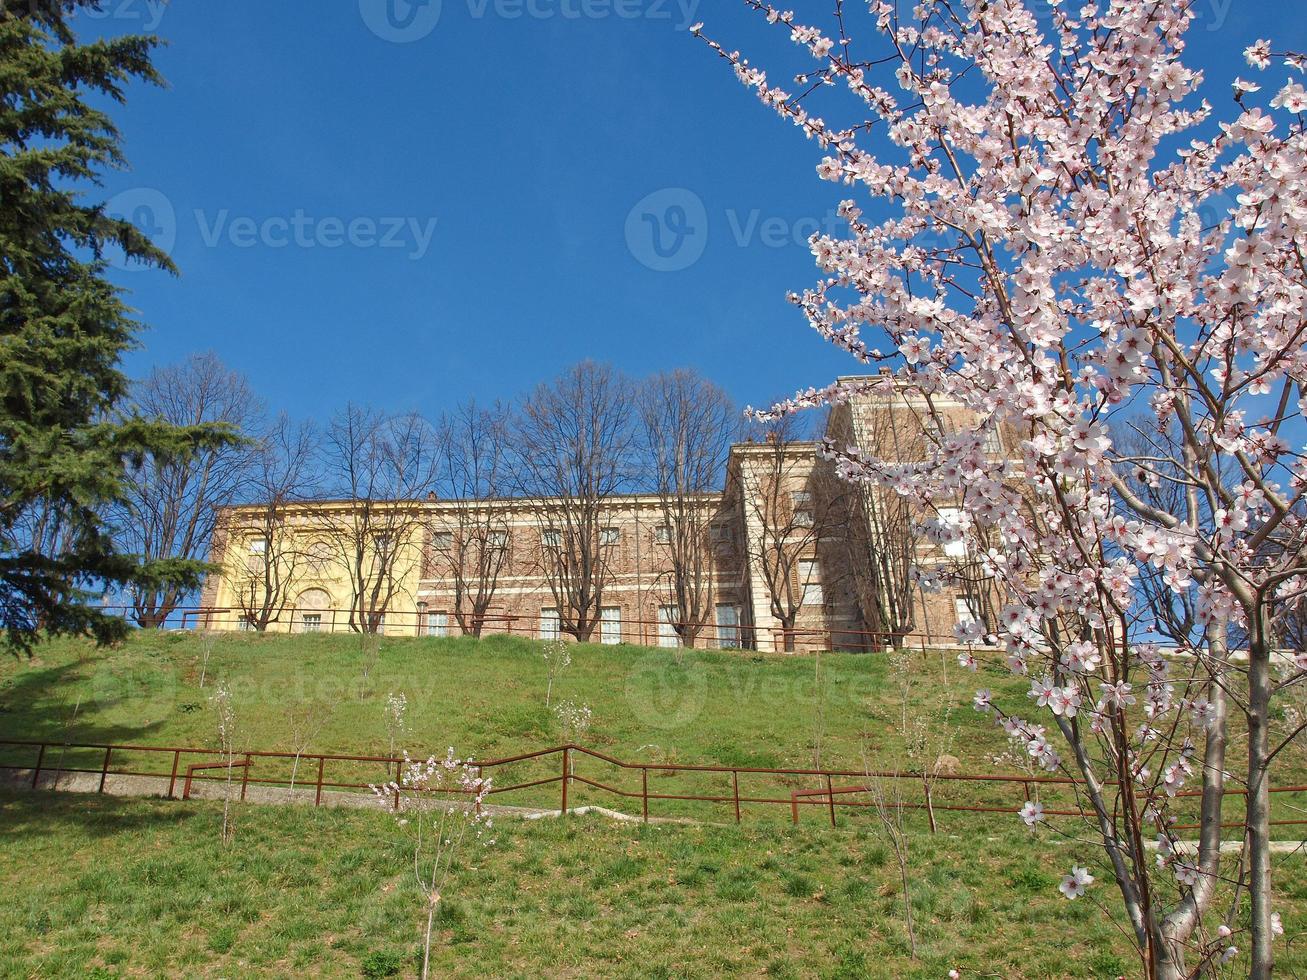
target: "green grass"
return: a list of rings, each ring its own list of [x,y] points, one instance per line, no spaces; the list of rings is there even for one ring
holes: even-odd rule
[[[437,976],[610,976],[941,977],[955,966],[967,975],[1026,977],[1132,975],[1138,970],[1118,930],[1092,903],[1063,901],[1055,886],[1072,862],[1091,862],[1100,880],[1094,896],[1111,909],[1118,903],[1096,847],[1028,835],[1011,814],[942,813],[936,836],[914,812],[910,875],[920,950],[909,956],[897,866],[869,811],[842,811],[834,831],[820,807],[805,812],[799,828],[789,826],[788,807],[746,805],[738,828],[730,805],[654,800],[653,814],[695,816],[701,825],[627,825],[593,816],[531,822],[497,821],[499,842],[459,873],[440,924]],[[92,796],[0,794],[0,869],[8,900],[0,905],[0,976],[148,976],[413,975],[421,911],[397,825],[383,812],[240,805],[234,845],[220,845],[218,806]],[[215,721],[207,699],[219,681],[233,690],[241,749],[289,749],[304,705],[321,723],[310,748],[352,754],[386,750],[385,696],[402,690],[409,700],[410,748],[439,750],[447,744],[483,759],[546,746],[564,738],[544,702],[545,674],[538,644],[515,639],[384,640],[373,675],[363,681],[358,641],[345,636],[226,636],[213,647],[205,688],[198,687],[202,641],[186,634],[139,634],[116,650],[65,640],[39,646],[36,659],[0,663],[0,737],[212,747]],[[581,741],[618,757],[648,763],[652,793],[729,792],[729,777],[665,772],[669,762],[757,766],[862,768],[904,762],[908,733],[902,731],[900,693],[883,656],[838,655],[808,658],[687,651],[680,664],[666,651],[578,646],[553,695],[591,705],[595,723]],[[914,654],[910,715],[956,728],[947,749],[967,772],[994,771],[1002,733],[968,705],[976,686],[1022,701],[1026,683],[1001,674],[961,672],[946,653]],[[1292,929],[1307,916],[1307,869],[1298,855],[1276,859],[1277,905]],[[941,789],[941,802],[994,802],[1016,810],[1014,792],[961,784]],[[744,778],[740,789],[781,797],[816,780]],[[577,772],[637,790],[640,777],[582,759]],[[620,801],[577,784],[570,800],[639,811],[639,800]],[[558,806],[556,784],[497,801]],[[526,764],[495,772],[501,783],[555,773]],[[98,753],[72,754],[65,765],[98,766]],[[1284,973],[1307,969],[1303,955],[1290,953]],[[285,770],[260,759],[257,773],[284,778]],[[21,750],[7,749],[2,761],[28,766]],[[385,774],[359,766],[353,777],[378,780]]]
[[[560,742],[561,736],[554,714],[545,708],[546,668],[536,642],[513,638],[382,639],[378,664],[365,684],[357,639],[346,636],[226,635],[212,653],[205,689],[198,688],[202,646],[191,634],[137,634],[119,650],[98,650],[88,643],[61,640],[38,647],[36,661],[0,662],[0,736],[189,745],[212,744],[213,722],[207,701],[219,680],[230,684],[243,736],[260,749],[290,748],[293,734],[287,706],[312,700],[327,706],[329,717],[313,745],[322,751],[367,752],[386,748],[383,698],[392,691],[407,695],[414,746],[441,749],[450,744],[484,758]],[[824,656],[824,706],[818,692],[813,659],[771,655],[686,651],[679,666],[668,652],[632,647],[575,646],[572,663],[555,684],[552,698],[590,704],[595,718],[586,742],[618,756],[776,767],[812,766],[819,709],[824,710],[823,762],[845,766],[862,765],[862,730],[888,736],[883,658],[840,654]],[[973,734],[994,735],[982,719],[958,716]]]
[[[456,875],[438,927],[436,976],[714,977],[738,973],[779,977],[942,977],[954,966],[968,976],[1040,977],[1133,975],[1136,966],[1115,928],[1089,902],[1066,903],[1054,888],[1069,857],[1059,846],[1029,847],[1029,838],[1009,826],[980,824],[980,834],[917,836],[912,847],[912,900],[917,919],[919,959],[909,957],[897,868],[886,846],[870,831],[615,825],[598,817],[499,825],[499,840]],[[246,806],[238,809],[235,843],[219,843],[220,807],[92,797],[0,796],[0,870],[7,897],[0,907],[0,974],[7,976],[341,976],[414,975],[422,913],[399,828],[383,813]],[[1307,907],[1307,868],[1299,856],[1280,864],[1287,920]],[[1301,957],[1283,962],[1286,975],[1307,965]]]

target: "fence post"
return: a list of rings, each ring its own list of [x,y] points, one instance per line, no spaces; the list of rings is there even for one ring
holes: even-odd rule
[[[315,801],[315,806],[319,806],[321,802],[322,791],[323,787],[323,779],[325,760],[325,756],[319,756],[319,763],[317,777]]]
[[[740,804],[739,785],[738,778],[739,774],[738,770],[732,770],[735,814],[737,824],[741,822],[741,813]]]
[[[105,748],[105,753],[98,790],[98,792],[103,793],[105,788],[110,760],[113,747],[109,746]]]
[[[43,742],[39,748],[37,761],[33,773],[31,785],[31,789],[36,789],[38,784],[40,774],[46,747]]]
[[[570,779],[570,746],[563,747],[562,764],[562,798],[561,811],[563,815],[567,815],[568,811],[568,787]]]
[[[827,774],[826,781],[828,794],[830,822],[832,827],[836,827],[835,799],[833,791],[832,778],[830,774]]]
[[[251,761],[251,753],[246,753],[243,767],[244,771],[242,780],[240,800],[244,802],[246,798],[246,793],[248,784]]]
[[[648,777],[648,768],[642,768],[642,787],[643,809],[643,821],[648,824],[649,814]]]
[[[167,796],[170,800],[174,798],[174,794],[176,777],[179,765],[180,749],[174,750],[174,756],[171,770],[169,786]]]

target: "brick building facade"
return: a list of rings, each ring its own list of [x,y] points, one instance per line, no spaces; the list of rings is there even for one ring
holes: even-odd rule
[[[591,642],[772,650],[871,649],[886,643],[885,624],[932,642],[952,642],[954,626],[968,617],[992,622],[993,611],[974,575],[955,574],[967,564],[965,550],[934,545],[914,529],[925,514],[901,515],[899,527],[887,528],[880,491],[857,491],[837,480],[815,443],[768,441],[731,446],[723,491],[674,502],[649,493],[603,499],[590,550],[589,586],[560,585],[564,565],[576,566],[562,508],[547,499],[372,502],[364,531],[358,501],[296,503],[271,511],[256,505],[223,510],[209,560],[223,571],[208,578],[203,594],[203,621],[209,628],[312,632],[372,629],[394,635],[453,635],[464,632],[503,633],[549,638],[568,632],[578,618],[568,604],[580,594],[592,620]],[[872,456],[922,459],[931,438],[975,422],[960,406],[935,404],[929,409],[898,391],[889,378],[849,380],[868,389],[831,411],[826,434],[840,445],[853,444]],[[943,590],[899,589],[893,618],[869,615],[878,582],[905,571],[905,562],[919,569],[949,568]],[[987,451],[1000,452],[1005,440],[997,433],[985,435]],[[904,552],[893,562],[867,563],[888,549]]]

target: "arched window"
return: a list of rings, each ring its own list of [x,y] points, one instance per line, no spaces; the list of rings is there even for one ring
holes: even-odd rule
[[[327,623],[327,612],[330,608],[330,595],[323,589],[308,589],[301,593],[296,602],[295,625],[298,632],[320,632],[331,627]]]

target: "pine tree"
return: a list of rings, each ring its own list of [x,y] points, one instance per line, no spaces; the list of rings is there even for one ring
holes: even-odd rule
[[[95,0],[0,0],[0,626],[13,647],[25,650],[44,633],[89,633],[102,642],[118,637],[126,626],[94,606],[94,599],[108,588],[177,582],[193,588],[204,570],[201,563],[171,559],[148,562],[117,550],[102,515],[122,495],[127,465],[137,460],[173,458],[236,437],[223,426],[181,427],[126,415],[121,406],[129,385],[119,363],[141,327],[106,274],[106,249],[118,248],[129,260],[175,273],[171,260],[131,223],[111,216],[94,200],[104,170],[123,166],[119,134],[109,116],[91,103],[124,102],[124,87],[131,82],[161,83],[150,58],[158,39],[132,35],[80,44],[68,23],[80,8],[95,8]]]

